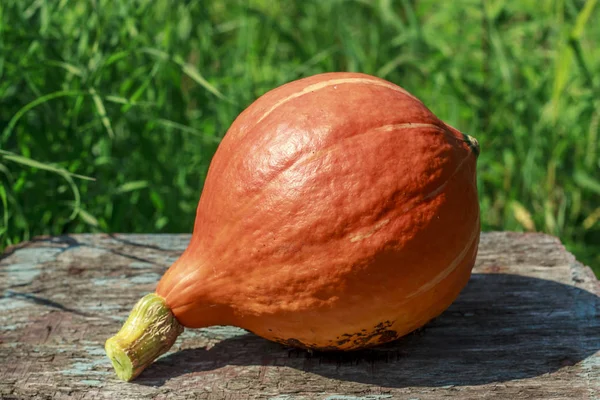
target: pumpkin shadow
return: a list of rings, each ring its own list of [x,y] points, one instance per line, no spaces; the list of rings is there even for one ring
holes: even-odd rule
[[[446,312],[419,331],[389,344],[361,351],[312,353],[283,346],[250,334],[243,334],[220,341],[209,350],[203,348],[185,349],[161,358],[134,382],[142,385],[161,386],[168,380],[191,372],[200,383],[202,373],[217,375],[219,380],[235,380],[239,374],[231,371],[238,366],[249,366],[257,386],[270,384],[264,377],[266,367],[273,385],[290,378],[290,372],[275,367],[287,367],[312,374],[311,381],[316,385],[326,385],[325,380],[332,379],[395,388],[424,386],[428,387],[476,385],[534,377],[575,364],[600,350],[600,341],[596,340],[599,324],[596,312],[600,307],[600,298],[592,293],[575,287],[547,280],[504,274],[474,274],[470,282],[457,300]]]

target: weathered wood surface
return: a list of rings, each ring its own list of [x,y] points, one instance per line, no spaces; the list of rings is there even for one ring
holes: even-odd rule
[[[157,280],[187,245],[189,235],[79,235],[37,239],[9,250],[0,261],[0,399],[187,399],[326,399],[330,400],[433,399],[452,397],[463,399],[598,399],[600,395],[600,286],[590,270],[577,262],[555,238],[539,234],[491,233],[483,235],[475,273],[467,288],[448,311],[419,332],[382,347],[351,353],[312,354],[271,343],[235,328],[221,327],[185,332],[171,351],[130,384],[117,380],[103,350],[104,340],[117,331],[135,302],[143,295],[153,290]]]

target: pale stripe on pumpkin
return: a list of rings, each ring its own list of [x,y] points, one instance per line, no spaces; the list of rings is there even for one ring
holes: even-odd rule
[[[448,276],[459,266],[468,254],[480,233],[479,224],[479,215],[477,221],[467,243],[462,250],[447,267],[426,283],[416,290],[406,296],[406,300],[423,293],[431,289]]]
[[[347,78],[343,79],[335,79],[310,85],[306,87],[302,90],[280,100],[269,109],[257,120],[257,124],[259,123],[279,107],[284,104],[294,99],[313,92],[332,86],[346,84],[365,84],[379,86],[383,87],[402,93],[420,103],[421,101],[404,89],[396,85],[390,83],[364,78]]]

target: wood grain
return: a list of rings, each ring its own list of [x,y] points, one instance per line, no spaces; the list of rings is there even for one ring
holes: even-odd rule
[[[0,399],[267,399],[282,400],[323,399],[332,400],[437,399],[451,397],[463,399],[600,399],[600,285],[590,270],[576,261],[555,238],[541,234],[483,233],[477,264],[469,285],[450,309],[423,329],[386,346],[352,353],[311,353],[284,347],[230,326],[186,331],[171,350],[131,384],[118,381],[103,350],[104,340],[117,331],[137,299],[153,290],[159,278],[186,246],[190,235],[78,235],[35,239],[8,250],[0,261]]]

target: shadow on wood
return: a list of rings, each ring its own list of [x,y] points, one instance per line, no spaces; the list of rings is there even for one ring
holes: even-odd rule
[[[134,383],[150,386],[160,386],[170,379],[183,374],[191,374],[201,379],[200,375],[239,365],[279,366],[334,379],[398,388],[420,386],[430,387],[476,385],[538,376],[580,362],[600,349],[596,312],[600,307],[600,297],[584,290],[552,281],[507,274],[474,274],[468,286],[449,310],[421,330],[390,344],[366,350],[343,353],[314,353],[285,347],[250,334],[223,340],[208,350],[203,348],[185,349],[162,358],[142,374]]]

